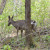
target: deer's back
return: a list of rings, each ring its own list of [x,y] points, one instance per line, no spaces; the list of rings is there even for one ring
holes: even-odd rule
[[[16,30],[18,28],[20,31],[21,29],[24,30],[25,28],[25,20],[19,20],[15,22]]]
[[[17,20],[19,21],[15,21],[15,26],[17,30],[18,27],[19,30],[23,30],[27,29],[25,20]],[[33,20],[30,21],[33,22]]]

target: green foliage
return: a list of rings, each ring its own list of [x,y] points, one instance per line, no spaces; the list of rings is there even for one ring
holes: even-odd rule
[[[3,50],[11,50],[11,47],[8,45],[4,45],[3,49],[4,48]]]
[[[48,5],[48,1],[44,0],[40,0],[38,1],[34,1],[32,5],[31,4],[32,12],[31,10],[32,18],[32,19],[36,20],[39,26],[40,23],[43,23],[43,20],[48,17],[48,11],[47,13],[48,9],[47,11]]]
[[[50,42],[50,36],[48,35],[43,35],[45,36],[41,36],[42,40],[42,41],[46,41],[47,43]]]
[[[0,0],[0,4],[1,2],[1,0]]]
[[[50,36],[47,36],[47,39],[49,43],[50,41]]]
[[[11,16],[14,15],[15,12],[17,15],[14,17],[14,20],[24,20],[25,19],[25,0],[22,0],[22,4],[20,8],[18,8],[17,6],[15,7],[17,10],[13,12],[13,8],[14,8],[14,3],[13,3],[13,0],[7,0],[7,2],[5,6],[4,11],[3,11],[2,15],[0,15],[0,27],[3,28],[2,31],[7,34],[9,31],[11,31],[11,30],[13,26],[10,26],[8,27],[8,16],[10,15]],[[43,21],[45,18],[50,18],[48,15],[48,12],[47,11],[49,10],[47,9],[49,5],[49,3],[48,0],[39,0],[39,1],[36,0],[34,1],[34,0],[31,0],[31,19],[36,20],[39,26],[40,25],[40,23],[43,23]],[[1,2],[1,0],[0,1]],[[43,24],[42,25],[43,25]]]

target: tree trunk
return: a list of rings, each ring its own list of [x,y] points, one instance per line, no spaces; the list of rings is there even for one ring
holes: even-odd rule
[[[27,45],[30,46],[33,44],[31,33],[31,0],[25,0],[25,14],[26,26],[27,28],[25,34],[27,37],[26,38]],[[31,35],[29,35],[29,34],[30,34]],[[27,35],[28,35],[28,36],[27,36]]]
[[[2,0],[0,6],[0,15],[1,15],[4,9],[6,2],[6,0]]]

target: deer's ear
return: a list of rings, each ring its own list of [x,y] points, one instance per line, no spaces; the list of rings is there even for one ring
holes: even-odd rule
[[[10,16],[7,17],[10,19]]]

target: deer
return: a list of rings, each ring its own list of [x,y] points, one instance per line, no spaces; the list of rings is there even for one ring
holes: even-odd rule
[[[22,39],[23,30],[27,29],[26,28],[26,27],[25,23],[26,25],[25,20],[21,20],[15,21],[13,19],[13,15],[12,17],[8,16],[8,26],[10,26],[12,24],[17,30],[17,39],[18,37],[18,31],[21,30],[21,37]],[[35,31],[37,30],[35,29],[36,27],[36,21],[31,20],[31,29]]]

